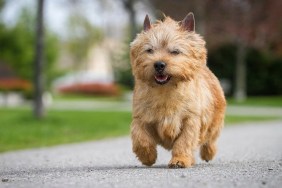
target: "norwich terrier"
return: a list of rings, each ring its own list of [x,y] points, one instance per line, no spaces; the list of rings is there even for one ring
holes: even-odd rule
[[[210,161],[216,155],[216,142],[224,123],[224,119],[226,103],[224,94],[218,80],[206,65],[207,57],[207,51],[205,47],[205,42],[201,36],[195,32],[195,23],[193,13],[189,13],[181,22],[177,22],[167,16],[163,21],[159,21],[155,24],[151,24],[147,14],[144,21],[144,29],[131,44],[130,54],[132,70],[135,81],[135,85],[133,99],[133,120],[131,126],[131,135],[133,146],[133,150],[142,164],[150,166],[155,163],[157,156],[157,152],[156,148],[158,144],[169,150],[172,150],[172,157],[168,165],[171,168],[183,168],[192,166],[195,162],[194,157],[194,152],[200,145],[200,155],[203,160]]]

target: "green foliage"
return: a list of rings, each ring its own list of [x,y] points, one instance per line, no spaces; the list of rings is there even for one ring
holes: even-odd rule
[[[131,89],[133,89],[134,85],[134,79],[132,73],[130,62],[130,53],[129,42],[127,41],[125,46],[121,54],[120,53],[114,61],[115,62],[117,62],[113,65],[114,67],[114,73],[115,79],[117,82],[118,83],[126,88]],[[120,64],[117,66],[118,62]]]
[[[60,48],[59,44],[59,40],[57,36],[56,35],[49,32],[47,32],[45,43],[45,65],[46,65],[44,69],[46,72],[46,82],[47,86],[50,86],[53,80],[62,74],[62,73],[57,70],[56,71],[55,64],[59,55],[59,48]]]
[[[272,88],[275,88],[275,91],[274,89],[273,94],[276,94],[281,95],[282,93],[282,73],[282,57],[274,57],[270,64],[268,69],[269,71],[267,86],[269,91],[272,91]]]
[[[9,27],[0,22],[0,59],[11,66],[16,73],[20,77],[31,81],[33,77],[34,51],[35,45],[35,14],[32,10],[26,9],[23,9],[15,26]],[[45,59],[44,57],[45,65],[44,70],[47,75],[47,83],[49,83],[53,77],[54,69],[54,64],[58,56],[59,47],[58,42],[57,36],[45,30]]]
[[[120,75],[118,76],[117,77],[117,82],[126,87],[126,88],[133,89],[134,85],[134,79],[132,74],[131,69],[127,69],[125,70],[121,70],[117,73],[116,71],[116,75]]]
[[[253,48],[248,48],[246,57],[247,69],[247,95],[282,95],[282,78],[281,74],[282,70],[282,58],[266,52]],[[211,69],[220,79],[224,78],[230,80],[232,85],[230,94],[232,94],[234,90],[235,80],[235,73],[236,53],[237,47],[231,44],[227,44],[229,45],[224,45],[213,51],[210,51],[208,58],[208,65]]]
[[[0,14],[1,12],[1,11],[5,4],[5,0],[0,0]]]

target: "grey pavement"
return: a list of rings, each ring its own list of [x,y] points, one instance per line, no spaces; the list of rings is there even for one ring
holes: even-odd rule
[[[129,187],[160,187],[164,188],[177,187],[208,188],[210,187],[221,188],[243,187],[250,188],[262,187],[260,188],[270,187],[277,188],[282,186],[282,121],[272,121],[274,122],[251,123],[234,126],[228,126],[224,129],[219,141],[219,150],[215,160],[209,163],[202,162],[198,157],[196,166],[186,169],[168,169],[167,164],[170,158],[170,152],[158,147],[158,159],[156,163],[153,167],[144,167],[137,160],[131,151],[131,143],[129,137],[127,137],[76,144],[63,145],[54,147],[19,151],[0,154],[0,187],[26,187],[30,188],[35,187],[116,187],[124,188]]]

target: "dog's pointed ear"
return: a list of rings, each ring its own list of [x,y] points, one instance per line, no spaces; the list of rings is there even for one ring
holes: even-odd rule
[[[190,13],[186,15],[186,17],[182,20],[180,24],[182,28],[190,32],[194,32],[195,30],[195,22],[194,15],[191,11]]]
[[[151,23],[148,15],[146,15],[144,20],[144,24],[143,27],[144,31],[148,31],[151,27]]]

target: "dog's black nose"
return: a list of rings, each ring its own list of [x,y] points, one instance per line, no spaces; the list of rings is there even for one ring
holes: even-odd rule
[[[165,69],[166,65],[164,62],[159,61],[154,63],[154,67],[157,72],[161,72]]]

